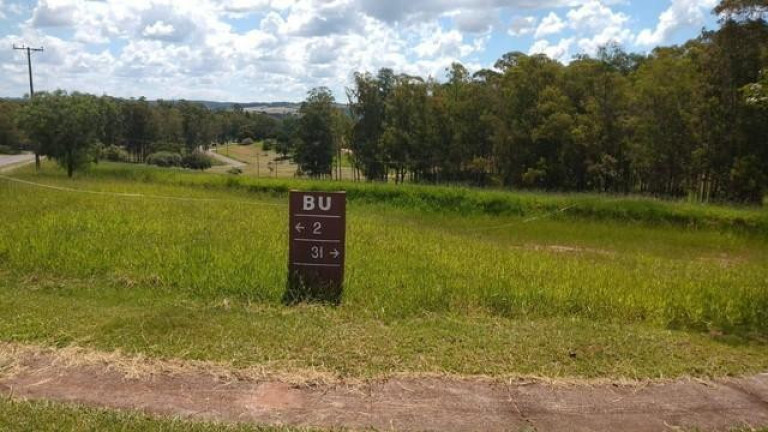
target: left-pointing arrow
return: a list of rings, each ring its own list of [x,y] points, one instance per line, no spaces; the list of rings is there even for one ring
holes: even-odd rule
[[[298,223],[295,227],[295,228],[298,233],[302,233],[304,231],[305,227],[300,223]]]

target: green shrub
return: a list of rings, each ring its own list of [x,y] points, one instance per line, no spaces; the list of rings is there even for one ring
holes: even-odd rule
[[[753,155],[736,159],[730,173],[730,195],[735,201],[740,202],[760,205],[764,198],[767,180],[764,174],[759,160]]]
[[[8,146],[2,145],[0,145],[0,154],[11,155],[15,155],[20,154],[20,150]]]
[[[212,158],[205,154],[199,151],[195,151],[184,156],[181,161],[181,166],[185,168],[199,170],[205,170],[210,168],[213,166],[213,162]]]
[[[230,174],[235,175],[239,175],[243,173],[243,169],[237,167],[233,167],[227,171]]]
[[[244,138],[240,143],[240,145],[246,146],[251,145],[255,142],[250,138]]]
[[[131,158],[128,152],[122,148],[118,146],[112,145],[102,149],[102,153],[101,155],[103,159],[114,162],[130,162]]]
[[[182,165],[182,158],[181,154],[162,151],[151,154],[148,156],[146,162],[150,165],[154,165],[162,167],[178,167]]]
[[[176,153],[180,154],[183,152],[184,148],[182,144],[178,142],[168,141],[159,141],[154,143],[151,150],[155,153],[160,152]]]
[[[270,151],[274,149],[276,145],[275,141],[272,139],[268,139],[263,141],[262,146],[262,150],[266,152],[266,151]]]

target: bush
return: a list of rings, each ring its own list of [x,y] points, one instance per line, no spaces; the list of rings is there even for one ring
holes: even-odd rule
[[[11,155],[16,155],[22,153],[18,149],[3,145],[0,145],[0,154]]]
[[[255,142],[250,138],[244,138],[240,143],[240,145],[246,146],[251,145]]]
[[[235,175],[239,175],[243,173],[243,169],[237,167],[233,167],[227,171],[230,174]]]
[[[174,153],[161,151],[152,154],[147,157],[146,163],[152,165],[163,167],[178,167],[182,165],[182,157],[179,153]]]
[[[112,145],[102,149],[102,158],[108,161],[117,162],[130,162],[131,160],[130,154],[125,150],[118,146]]]
[[[767,181],[758,158],[754,155],[736,159],[730,173],[730,196],[732,200],[739,202],[760,205],[763,201],[765,193],[765,189]]]
[[[213,166],[213,162],[212,158],[205,154],[201,152],[195,151],[184,156],[181,162],[181,166],[185,168],[193,169],[198,170],[205,170],[210,168]]]
[[[183,152],[184,148],[182,144],[178,142],[166,141],[159,141],[153,144],[152,151],[156,153],[159,152],[177,153],[180,154]]]
[[[263,141],[262,146],[262,150],[266,152],[269,151],[273,150],[276,146],[276,142],[272,139],[267,139]]]

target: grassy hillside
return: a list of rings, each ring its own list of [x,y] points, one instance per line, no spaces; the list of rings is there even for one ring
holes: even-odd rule
[[[285,196],[290,189],[315,190],[346,190],[351,201],[363,204],[384,204],[388,206],[428,212],[455,213],[466,215],[480,215],[534,217],[545,215],[562,220],[590,220],[674,226],[695,229],[714,229],[768,236],[768,209],[695,204],[638,197],[623,197],[582,194],[552,194],[487,190],[456,187],[317,181],[289,179],[259,179],[188,172],[179,170],[165,170],[152,167],[111,164],[104,164],[84,176],[84,178],[125,179],[162,184],[192,186],[237,190],[276,196]]]
[[[723,221],[763,217],[759,210],[700,207],[648,201],[650,207],[717,223],[698,223],[687,229],[665,219],[629,223],[615,216],[632,208],[633,201],[574,196],[558,196],[359,184],[235,180],[222,176],[105,164],[71,181],[49,165],[38,175],[31,169],[14,172],[13,177],[51,187],[0,180],[0,314],[14,318],[0,322],[0,340],[57,345],[77,345],[158,356],[224,361],[246,366],[256,364],[278,370],[317,370],[345,376],[379,376],[394,373],[439,373],[502,376],[523,374],[574,377],[651,377],[718,375],[755,372],[768,368],[768,241],[762,236],[728,225]],[[341,308],[283,307],[281,300],[286,281],[288,225],[285,192],[292,187],[315,188],[347,187],[351,196],[348,219],[348,256],[344,298]],[[568,212],[537,218],[564,204],[588,207],[590,202],[598,209],[625,208],[596,219]],[[519,210],[506,212],[475,204],[492,198]]]

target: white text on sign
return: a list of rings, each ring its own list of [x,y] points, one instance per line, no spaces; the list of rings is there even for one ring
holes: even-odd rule
[[[317,196],[305,195],[303,198],[303,211],[312,211],[316,208],[322,211],[330,211],[331,209],[332,201],[330,196]]]

